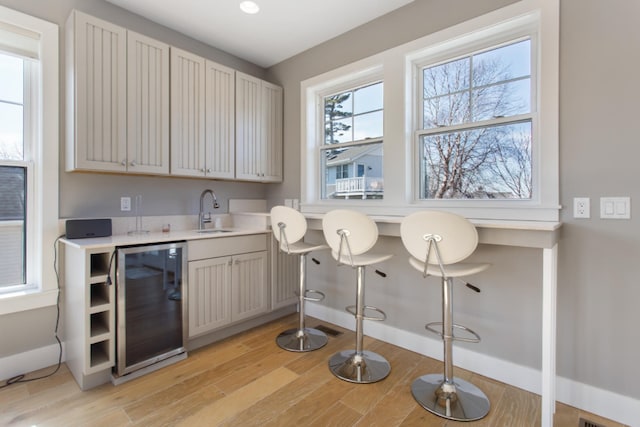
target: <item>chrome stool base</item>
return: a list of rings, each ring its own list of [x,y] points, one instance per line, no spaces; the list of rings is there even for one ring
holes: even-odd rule
[[[425,409],[441,417],[457,421],[471,421],[478,420],[486,416],[489,411],[490,405],[488,398],[478,387],[466,381],[456,377],[452,378],[455,386],[455,392],[451,393],[449,399],[437,395],[447,394],[439,391],[444,382],[444,376],[441,374],[429,374],[420,377],[413,382],[411,388],[414,399]]]
[[[282,349],[295,352],[306,352],[316,350],[326,345],[328,341],[328,336],[321,331],[316,329],[310,328],[298,329],[296,328],[287,330],[279,334],[276,340],[277,345]]]
[[[385,358],[378,354],[370,351],[364,351],[359,355],[353,350],[346,350],[334,354],[329,360],[329,368],[336,377],[349,382],[363,384],[376,382],[385,378],[389,375],[391,368],[389,363]]]

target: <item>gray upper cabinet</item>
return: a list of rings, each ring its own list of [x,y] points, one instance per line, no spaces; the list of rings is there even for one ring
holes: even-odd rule
[[[169,91],[169,46],[81,12],[74,10],[67,21],[67,152],[66,170],[80,170],[156,174],[167,174],[169,170],[169,129],[168,125]]]
[[[236,76],[236,179],[243,180],[265,182],[282,182],[282,129],[283,93],[282,88],[252,76],[237,71]]]
[[[211,61],[78,11],[73,10],[67,22],[67,133],[66,170],[90,171],[179,176],[265,182],[281,182],[283,166],[283,89],[278,86]]]
[[[234,70],[177,48],[171,48],[171,175],[226,179],[233,179],[235,175],[234,126],[234,107],[235,103],[234,84]]]
[[[165,174],[169,174],[169,46],[128,30],[127,69],[128,100],[127,109],[127,146],[128,172]]]
[[[126,159],[126,35],[125,29],[74,10],[67,21],[67,105],[67,157],[66,170],[90,170],[123,172],[127,170]]]

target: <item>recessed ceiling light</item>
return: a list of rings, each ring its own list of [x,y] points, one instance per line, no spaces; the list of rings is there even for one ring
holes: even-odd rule
[[[244,12],[248,14],[254,14],[258,13],[260,9],[258,5],[253,1],[242,1],[240,4],[240,9]]]

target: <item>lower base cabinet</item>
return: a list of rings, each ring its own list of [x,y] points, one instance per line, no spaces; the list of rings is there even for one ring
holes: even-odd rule
[[[214,331],[224,326],[254,317],[269,311],[268,296],[268,266],[267,235],[255,235],[190,241],[188,251],[189,263],[188,291],[189,311],[188,337],[192,338]]]

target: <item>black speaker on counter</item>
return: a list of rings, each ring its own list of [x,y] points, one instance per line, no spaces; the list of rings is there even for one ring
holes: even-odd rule
[[[112,226],[111,219],[75,219],[71,220],[66,220],[66,239],[96,238],[94,237],[107,237],[112,235]]]

